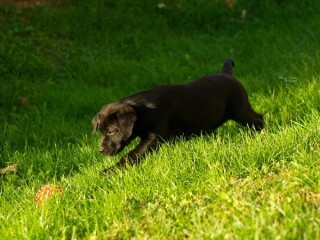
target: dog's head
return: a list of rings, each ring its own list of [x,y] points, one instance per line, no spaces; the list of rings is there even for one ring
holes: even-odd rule
[[[104,154],[113,156],[122,150],[125,146],[129,144],[131,139],[130,138],[132,134],[134,124],[137,118],[136,113],[133,107],[125,103],[112,103],[103,107],[95,116],[92,121],[93,131],[94,133],[98,131],[102,132],[102,137],[99,151]]]

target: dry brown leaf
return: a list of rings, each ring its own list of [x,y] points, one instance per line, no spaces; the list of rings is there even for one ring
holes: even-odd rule
[[[227,7],[231,9],[232,8],[234,7],[235,1],[236,0],[225,0],[225,3]]]
[[[19,102],[22,106],[27,107],[29,105],[29,101],[26,97],[22,96],[20,96],[18,100],[19,100]]]
[[[8,166],[2,169],[0,169],[0,174],[6,174],[8,172],[13,172],[15,174],[17,172],[17,168],[16,165],[8,165]]]

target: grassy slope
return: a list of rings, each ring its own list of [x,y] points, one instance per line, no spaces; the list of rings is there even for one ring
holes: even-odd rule
[[[0,108],[0,169],[10,163],[19,165],[17,175],[0,175],[0,229],[2,238],[37,239],[70,237],[85,238],[128,237],[161,239],[190,237],[195,239],[216,237],[227,238],[320,238],[320,206],[319,77],[320,51],[318,47],[320,36],[320,5],[311,1],[258,1],[240,1],[230,10],[219,2],[197,1],[173,1],[163,9],[158,9],[155,0],[136,3],[124,1],[97,1],[74,1],[51,7],[18,8],[8,5],[0,6]],[[230,122],[221,128],[216,139],[206,136],[189,141],[162,146],[159,151],[147,157],[142,165],[105,178],[100,178],[97,173],[104,167],[112,164],[117,158],[106,158],[97,153],[98,137],[90,134],[90,120],[101,105],[140,90],[164,83],[185,82],[211,72],[219,71],[223,60],[231,55],[236,63],[236,74],[246,87],[255,108],[265,114],[266,128],[261,134],[252,134]],[[51,202],[44,208],[37,208],[33,200],[37,189],[48,182],[60,185],[64,191],[64,196]],[[247,10],[246,19],[241,18],[241,12]],[[28,104],[21,102],[21,97],[27,98]]]

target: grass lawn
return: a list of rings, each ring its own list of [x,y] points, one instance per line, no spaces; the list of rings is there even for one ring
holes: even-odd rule
[[[248,0],[226,1],[185,0],[161,1],[59,0],[55,1],[9,1],[0,5],[0,239],[264,239],[320,239],[320,31],[320,1],[270,0],[255,1]],[[98,152],[99,136],[91,134],[91,120],[101,106],[138,91],[166,83],[184,83],[210,73],[220,71],[223,61],[230,56],[235,60],[235,74],[247,89],[251,103],[256,111],[264,114],[266,128],[260,133],[253,133],[231,121],[219,128],[217,136],[203,136],[190,140],[163,144],[156,152],[149,154],[139,166],[131,167],[105,177],[99,177],[99,171],[114,164],[134,143],[117,157],[106,157]],[[57,184],[64,191],[39,208],[35,202],[35,196],[39,188],[46,184]]]

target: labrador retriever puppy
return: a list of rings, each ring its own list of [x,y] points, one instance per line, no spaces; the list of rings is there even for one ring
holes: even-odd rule
[[[105,105],[95,116],[92,121],[93,128],[94,132],[100,131],[102,135],[100,147],[100,152],[106,155],[112,156],[117,154],[134,139],[140,137],[140,143],[126,155],[114,166],[119,167],[129,164],[136,164],[148,152],[154,149],[158,142],[172,139],[174,137],[183,135],[187,138],[191,136],[196,136],[205,133],[212,132],[228,120],[233,120],[238,123],[258,131],[263,128],[263,119],[262,115],[254,111],[249,102],[246,91],[243,86],[233,75],[234,61],[228,58],[224,64],[222,71],[223,72],[204,77],[186,84],[176,85],[163,85],[150,90],[140,92],[116,102]]]

